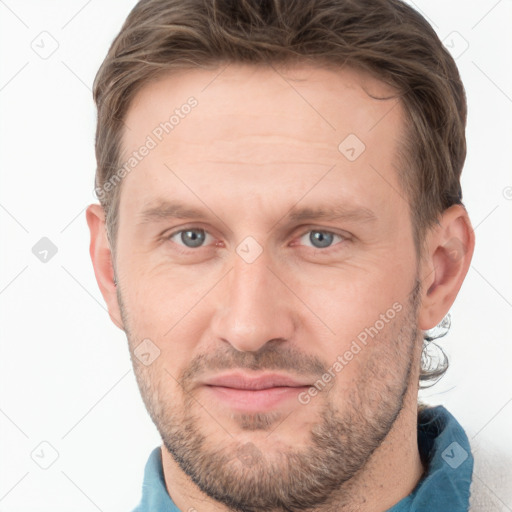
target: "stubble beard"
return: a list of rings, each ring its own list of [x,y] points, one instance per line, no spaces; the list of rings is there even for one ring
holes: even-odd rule
[[[232,510],[240,512],[336,510],[349,509],[352,497],[347,491],[354,476],[360,472],[391,430],[402,408],[409,385],[418,335],[417,318],[419,287],[418,281],[402,316],[387,335],[371,341],[374,345],[364,350],[371,351],[344,400],[341,412],[329,398],[336,388],[331,389],[329,395],[321,393],[314,400],[324,400],[318,419],[307,434],[306,448],[300,450],[290,447],[273,452],[264,450],[272,444],[272,436],[279,435],[279,427],[283,419],[279,412],[234,415],[238,428],[245,431],[268,432],[267,442],[258,444],[240,441],[225,432],[225,442],[210,442],[202,424],[217,421],[194,396],[191,385],[194,376],[206,366],[207,356],[195,359],[179,377],[181,397],[172,396],[158,385],[167,380],[164,375],[158,376],[132,359],[143,401],[162,438],[163,444],[181,469],[203,493]],[[278,346],[254,359],[252,353],[242,354],[237,366],[230,365],[224,360],[225,367],[259,369],[287,369],[293,366],[293,354],[282,350]],[[127,329],[125,325],[130,346],[134,348],[138,339]],[[320,362],[311,360],[302,365],[318,371]],[[127,318],[118,289],[118,296],[123,322]],[[294,411],[282,424],[292,424]],[[217,430],[223,430],[221,423],[227,421],[219,418]]]

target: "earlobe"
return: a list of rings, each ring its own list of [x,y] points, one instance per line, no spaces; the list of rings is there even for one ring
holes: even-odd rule
[[[422,268],[423,295],[419,315],[419,329],[426,330],[433,328],[446,316],[460,289],[469,268],[474,248],[475,240],[474,233],[467,213],[462,205],[454,205],[445,211],[439,220],[439,224],[430,231],[427,242],[428,252],[423,259]]]
[[[90,254],[97,282],[108,309],[109,315],[114,324],[124,331],[117,295],[111,249],[108,240],[105,222],[105,215],[102,206],[98,204],[91,204],[86,211],[86,217],[90,232]]]

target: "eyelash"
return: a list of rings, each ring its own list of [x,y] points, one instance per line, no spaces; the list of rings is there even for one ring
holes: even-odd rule
[[[190,254],[195,252],[199,249],[207,247],[207,245],[202,245],[195,249],[186,247],[185,245],[172,241],[172,237],[173,237],[187,231],[196,231],[194,230],[203,231],[208,236],[212,236],[209,232],[202,228],[197,226],[191,226],[189,227],[182,228],[164,236],[164,241],[169,241],[175,244],[179,253],[184,254]],[[332,231],[321,229],[311,228],[301,233],[297,238],[299,240],[309,233],[314,232],[318,232],[340,238],[342,240],[326,248],[321,248],[309,247],[309,249],[327,254],[332,252],[332,248],[341,243],[351,241],[350,237]]]

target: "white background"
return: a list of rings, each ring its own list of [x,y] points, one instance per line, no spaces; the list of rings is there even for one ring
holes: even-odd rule
[[[0,193],[1,250],[0,299],[1,314],[0,399],[0,512],[31,511],[130,511],[140,498],[143,469],[150,450],[159,444],[159,437],[146,412],[133,376],[124,334],[110,322],[94,276],[88,253],[89,236],[84,210],[93,199],[95,111],[91,93],[93,78],[111,42],[135,2],[116,0],[32,0],[0,0],[0,100],[1,104]],[[452,330],[442,341],[452,363],[446,378],[422,395],[428,403],[445,405],[463,425],[477,452],[492,454],[494,462],[475,477],[492,502],[493,510],[512,511],[512,485],[503,483],[504,460],[512,458],[512,326],[512,188],[511,160],[512,76],[510,57],[512,46],[512,0],[486,0],[472,1],[418,0],[413,4],[428,18],[442,39],[451,46],[467,90],[469,108],[467,161],[463,175],[464,199],[475,227],[477,245],[471,268],[452,312]],[[31,251],[40,238],[47,237],[59,248],[57,254],[44,264]],[[56,51],[45,60],[32,47],[44,45],[45,51],[58,44]],[[49,442],[59,457],[46,471],[37,465],[51,463],[52,449],[42,441]]]

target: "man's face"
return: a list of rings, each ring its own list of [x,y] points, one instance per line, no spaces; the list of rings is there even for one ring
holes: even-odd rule
[[[391,429],[408,391],[417,384],[419,335],[417,325],[418,272],[409,210],[394,165],[404,114],[396,99],[376,100],[367,95],[389,97],[393,91],[369,77],[348,69],[337,72],[305,67],[282,70],[231,65],[224,70],[180,72],[147,85],[138,95],[127,114],[123,161],[144,144],[152,147],[123,181],[119,210],[116,271],[122,316],[131,349],[143,357],[132,357],[142,396],[167,448],[179,465],[205,493],[225,504],[247,510],[264,510],[279,505],[299,509],[323,502],[361,469]],[[157,128],[193,96],[195,107],[180,109],[169,133]]]

